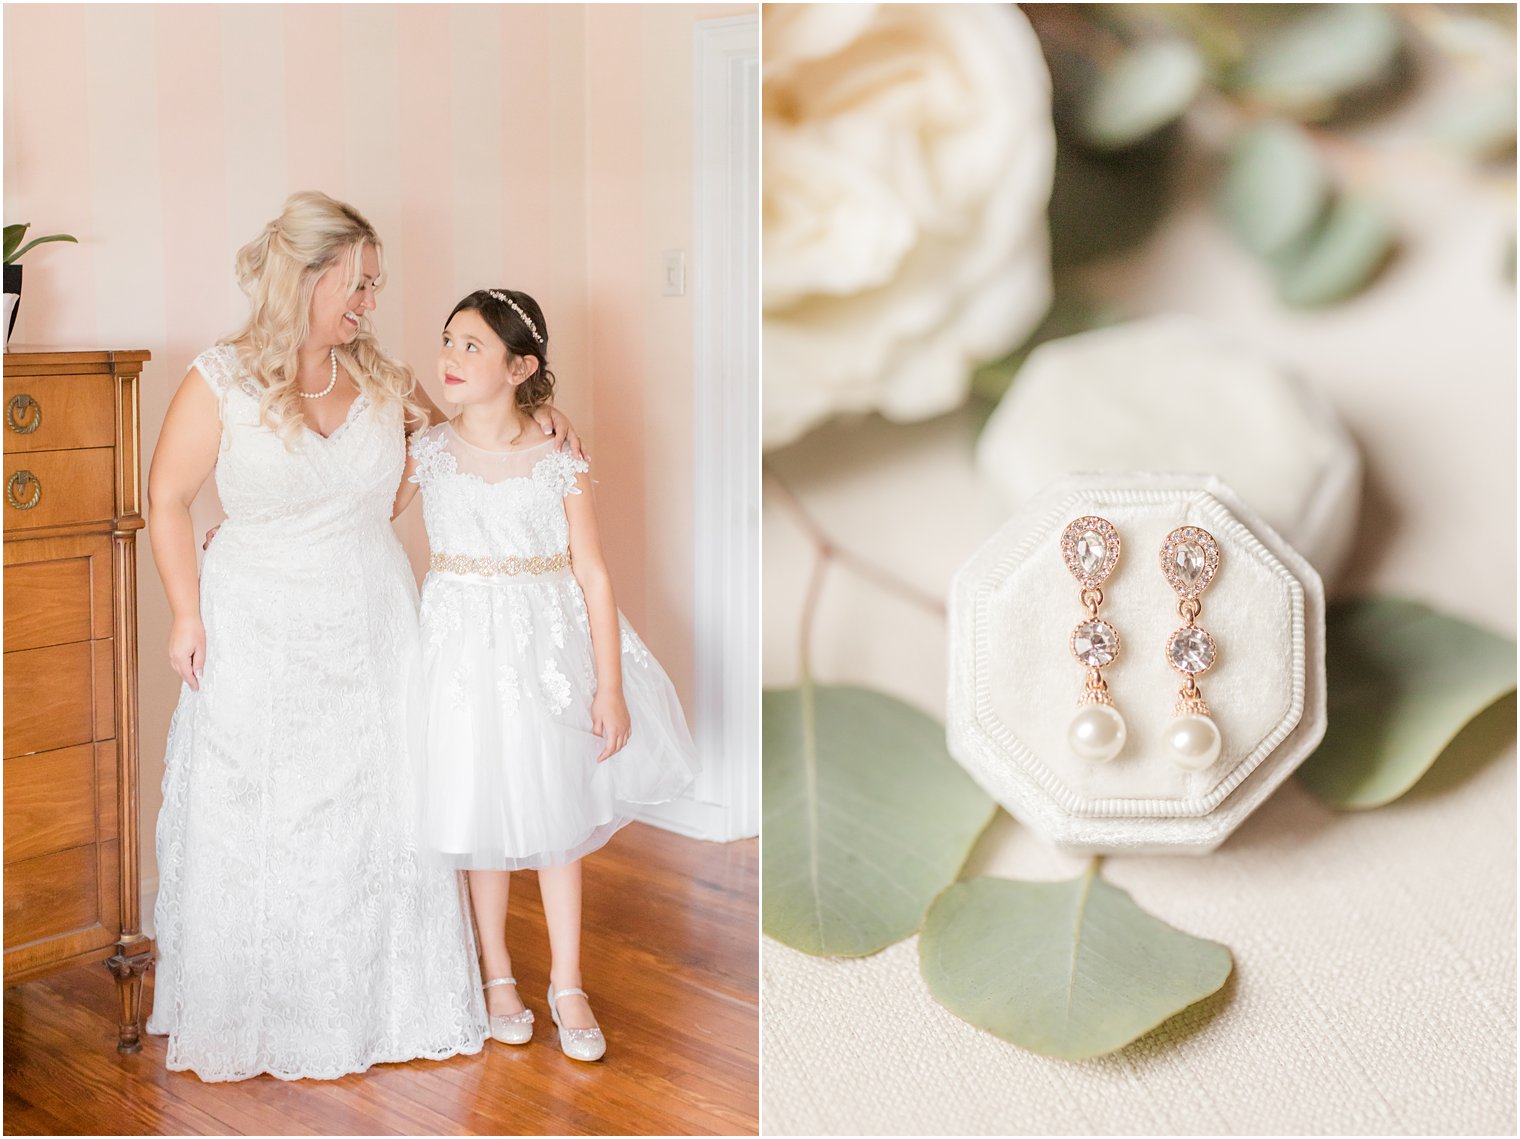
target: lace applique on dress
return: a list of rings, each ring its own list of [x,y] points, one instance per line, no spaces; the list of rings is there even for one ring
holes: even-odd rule
[[[620,650],[622,655],[630,658],[641,667],[647,667],[650,659],[650,652],[638,636],[629,628],[625,626],[621,629]]]
[[[445,446],[442,437],[430,428],[413,433],[408,449],[416,461],[414,472],[409,481],[421,485],[446,474],[453,473],[454,467],[453,459]]]
[[[437,649],[454,633],[462,627],[463,618],[461,597],[456,593],[445,593],[429,592],[424,597],[420,618],[422,627],[429,632],[429,645]]]
[[[584,460],[578,460],[568,451],[554,450],[538,462],[533,469],[533,477],[551,485],[560,496],[582,493],[576,485],[576,475],[589,471],[589,463]]]
[[[521,696],[519,677],[516,668],[504,664],[499,670],[497,680],[497,692],[502,704],[503,709],[509,717],[517,714]]]
[[[562,714],[569,705],[571,697],[570,684],[568,680],[551,657],[545,664],[541,678],[546,702],[549,710],[556,715]]]

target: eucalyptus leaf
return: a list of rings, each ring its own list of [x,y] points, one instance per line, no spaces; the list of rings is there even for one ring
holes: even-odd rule
[[[1084,143],[1100,149],[1123,149],[1145,139],[1178,118],[1192,101],[1204,80],[1205,66],[1197,50],[1185,40],[1169,38],[1143,41],[1126,51],[1098,80],[1080,114],[1077,125]]]
[[[1323,164],[1311,140],[1297,125],[1274,119],[1254,126],[1240,136],[1231,149],[1221,188],[1220,205],[1231,228],[1247,248],[1263,257],[1279,253],[1309,234],[1323,215],[1331,196],[1330,183]]]
[[[1389,258],[1395,243],[1394,233],[1382,207],[1360,196],[1344,196],[1335,201],[1318,227],[1294,246],[1272,259],[1279,296],[1285,303],[1300,307],[1313,307],[1335,302],[1353,294],[1370,281]]]
[[[1035,1053],[1068,1060],[1086,1059],[1120,1049],[1196,1002],[1221,989],[1233,968],[1231,954],[1224,945],[1187,935],[1141,910],[1127,893],[1098,877],[1095,863],[1083,877],[1063,882],[1020,882],[983,877],[955,884],[938,897],[928,913],[919,941],[920,969],[933,997],[948,1010],[977,1027]]]
[[[1252,48],[1233,77],[1233,85],[1257,101],[1300,118],[1314,120],[1326,118],[1334,112],[1338,101],[1380,83],[1394,71],[1403,39],[1399,21],[1381,4],[1337,3],[1310,7],[1304,15],[1262,37]]]
[[[943,727],[923,713],[883,693],[855,687],[811,686],[765,692],[762,704],[763,796],[763,928],[767,935],[809,954],[853,956],[871,954],[914,933],[931,901],[954,878],[995,810],[991,800],[947,753]]]
[[[1435,137],[1448,146],[1478,159],[1490,159],[1511,155],[1515,149],[1517,133],[1515,78],[1510,74],[1507,81],[1479,91],[1466,91],[1450,99],[1432,119],[1431,128]]]
[[[1424,775],[1440,754],[1476,715],[1516,688],[1516,647],[1513,641],[1411,601],[1386,597],[1333,604],[1326,615],[1329,730],[1319,748],[1299,769],[1298,778],[1318,797],[1338,809],[1363,809],[1382,806],[1404,794]]]

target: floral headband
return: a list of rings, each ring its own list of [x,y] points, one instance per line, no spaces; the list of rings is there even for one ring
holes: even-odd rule
[[[535,341],[540,345],[544,344],[544,339],[533,321],[519,305],[504,293],[494,290],[486,290],[489,296],[511,308],[520,318],[527,328]]]

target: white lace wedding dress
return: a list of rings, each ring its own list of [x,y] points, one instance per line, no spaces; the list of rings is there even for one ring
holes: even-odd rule
[[[363,394],[330,439],[305,429],[293,451],[258,421],[257,390],[229,346],[217,346],[194,362],[221,400],[222,440],[214,477],[227,516],[201,568],[201,607],[208,643],[199,692],[184,686],[171,724],[157,836],[159,890],[155,912],[158,958],[150,1033],[168,1034],[167,1065],[215,1082],[254,1076],[334,1078],[381,1063],[477,1052],[486,1024],[479,976],[455,872],[418,858],[414,778],[406,737],[416,708],[418,633],[414,579],[389,517],[403,467],[405,442],[399,407],[377,412]]]

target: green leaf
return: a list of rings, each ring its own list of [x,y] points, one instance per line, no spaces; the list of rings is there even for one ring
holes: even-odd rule
[[[1176,125],[1159,130],[1139,144],[1117,151],[1098,151],[1082,141],[1080,119],[1102,77],[1085,56],[1048,42],[1042,44],[1052,77],[1052,117],[1057,143],[1051,198],[1048,209],[1052,265],[1058,268],[1085,264],[1129,250],[1151,234],[1170,207],[1173,197],[1173,171],[1182,133]]]
[[[1475,716],[1517,687],[1515,642],[1411,601],[1384,597],[1333,604],[1326,615],[1329,730],[1319,748],[1300,768],[1297,776],[1322,800],[1339,809],[1363,809],[1381,806],[1401,796],[1424,775],[1440,754]]]
[[[1490,159],[1512,155],[1516,145],[1517,123],[1515,76],[1509,75],[1506,82],[1479,91],[1462,91],[1451,98],[1431,119],[1432,133],[1446,145],[1478,159]]]
[[[1295,125],[1282,121],[1267,121],[1241,134],[1232,148],[1221,187],[1221,207],[1231,228],[1247,248],[1263,257],[1278,253],[1311,232],[1329,203],[1331,187],[1321,159],[1307,135]]]
[[[1398,20],[1383,6],[1374,4],[1338,3],[1313,7],[1300,18],[1266,36],[1256,44],[1233,77],[1233,85],[1260,102],[1305,120],[1328,118],[1340,99],[1367,89],[1388,77],[1397,61],[1403,38]]]
[[[1334,202],[1319,226],[1302,240],[1272,259],[1279,297],[1287,304],[1300,307],[1315,307],[1341,300],[1362,289],[1388,260],[1396,241],[1385,212],[1377,204],[1358,196],[1344,196]]]
[[[7,263],[17,260],[35,246],[49,242],[64,241],[77,244],[77,238],[64,234],[58,234],[37,238],[29,242],[7,258]]]
[[[1031,1051],[1062,1059],[1085,1059],[1120,1049],[1223,986],[1233,968],[1231,954],[1224,945],[1187,935],[1141,910],[1126,892],[1098,878],[1095,863],[1083,877],[1063,882],[1023,882],[984,878],[958,883],[941,894],[929,911],[919,940],[920,968],[932,996],[947,1009],[973,1025]]]
[[[1136,144],[1177,119],[1192,101],[1203,82],[1205,67],[1199,54],[1188,42],[1178,39],[1158,39],[1143,41],[1127,51],[1100,77],[1080,115],[1078,125],[1083,141],[1096,148],[1118,150]]]
[[[4,246],[3,257],[4,263],[9,264],[14,260],[15,253],[31,223],[14,223],[4,226]]]
[[[813,686],[766,692],[763,697],[763,922],[765,934],[809,954],[854,956],[873,953],[914,933],[933,897],[953,879],[994,812],[994,804],[947,753],[943,727],[924,714],[885,694],[855,687]]]

